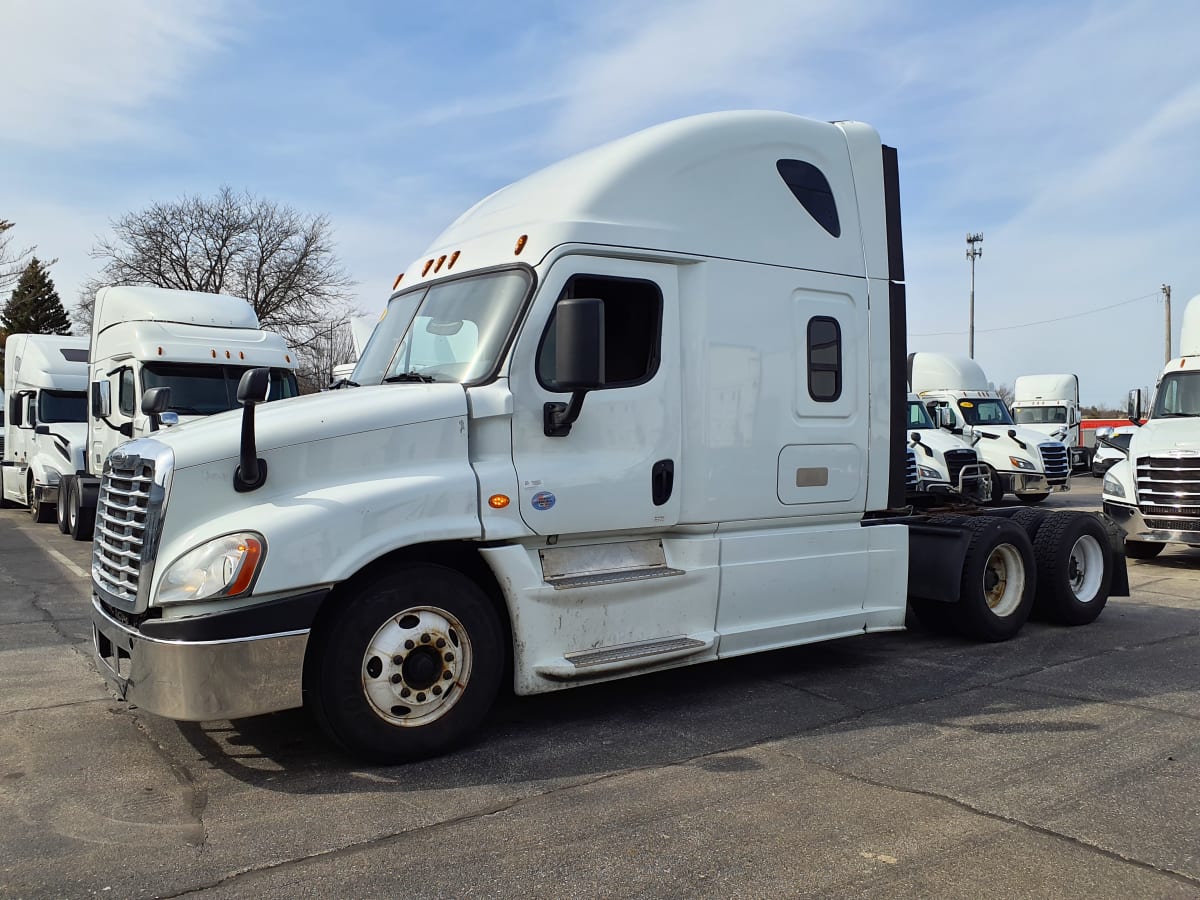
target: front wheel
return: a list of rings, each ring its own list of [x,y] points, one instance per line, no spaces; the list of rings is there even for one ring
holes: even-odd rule
[[[305,672],[305,700],[320,725],[333,740],[354,756],[386,765],[443,754],[481,725],[497,694],[506,659],[503,629],[495,605],[479,586],[455,570],[435,565],[407,565],[351,586],[315,628]]]
[[[69,534],[70,530],[68,516],[68,496],[72,488],[73,479],[68,478],[61,481],[56,507],[56,522],[61,534]]]
[[[1165,543],[1134,540],[1125,540],[1125,555],[1129,558],[1140,560],[1148,560],[1156,557],[1162,552],[1165,547]]]
[[[1020,494],[1016,495],[1018,500],[1023,504],[1030,505],[1034,505],[1042,502],[1050,496],[1049,492],[1043,492],[1041,493],[1034,493]]]
[[[991,492],[990,497],[982,503],[987,506],[998,506],[1002,505],[1004,496],[1006,492],[1007,483],[992,466],[988,465],[988,469],[991,482]]]
[[[54,510],[49,504],[38,500],[36,496],[34,483],[31,475],[27,485],[28,509],[33,522],[40,524],[48,523],[53,520]]]

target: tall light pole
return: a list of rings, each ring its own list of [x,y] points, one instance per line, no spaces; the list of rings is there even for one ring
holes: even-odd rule
[[[1172,337],[1171,314],[1171,286],[1164,283],[1161,287],[1165,302],[1165,362],[1169,362],[1172,358]]]
[[[971,262],[970,312],[969,317],[969,357],[974,359],[975,285],[975,260],[982,256],[982,248],[976,245],[982,244],[983,238],[982,233],[967,233],[966,240],[968,247],[966,258]]]

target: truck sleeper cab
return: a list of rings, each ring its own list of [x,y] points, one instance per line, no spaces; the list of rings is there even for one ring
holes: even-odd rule
[[[34,522],[49,522],[54,519],[62,478],[73,473],[82,462],[86,438],[87,339],[68,336],[14,334],[7,337],[5,359],[5,383],[8,388],[3,442],[0,446],[0,495],[6,504],[27,506]]]
[[[921,598],[923,612],[989,641],[1013,636],[1038,600],[1060,621],[1089,622],[1122,586],[1122,561],[1098,517],[1075,517],[1050,530],[986,516],[966,524],[904,515],[904,296],[896,154],[862,123],[817,123],[781,113],[743,112],[700,116],[658,126],[538,172],[474,206],[405,271],[346,389],[263,405],[264,375],[242,377],[243,422],[222,415],[126,443],[106,463],[102,531],[94,540],[93,623],[99,668],[121,696],[156,714],[195,720],[242,717],[305,704],[334,740],[356,756],[390,763],[446,751],[480,724],[508,670],[517,694],[536,693],[813,641],[903,628],[910,594]],[[1041,579],[1035,557],[1039,543],[1060,562]]]

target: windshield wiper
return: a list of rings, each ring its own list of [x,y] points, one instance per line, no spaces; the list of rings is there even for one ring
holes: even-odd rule
[[[346,388],[359,387],[359,384],[347,378],[341,378],[330,386],[328,390],[336,390]]]
[[[384,379],[383,383],[411,382],[430,383],[434,383],[435,379],[431,376],[425,375],[414,371],[410,371],[390,376]]]
[[[194,407],[173,405],[169,407],[170,411],[176,412],[177,414],[196,415],[207,415],[200,410]]]
[[[1154,418],[1182,418],[1195,417],[1198,415],[1194,413],[1176,412],[1169,413],[1164,413]]]

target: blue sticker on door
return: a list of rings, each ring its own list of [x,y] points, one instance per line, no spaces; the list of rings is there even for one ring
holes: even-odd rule
[[[540,491],[531,498],[531,506],[535,509],[541,511],[545,511],[553,508],[556,502],[556,498],[553,493],[546,491]]]

